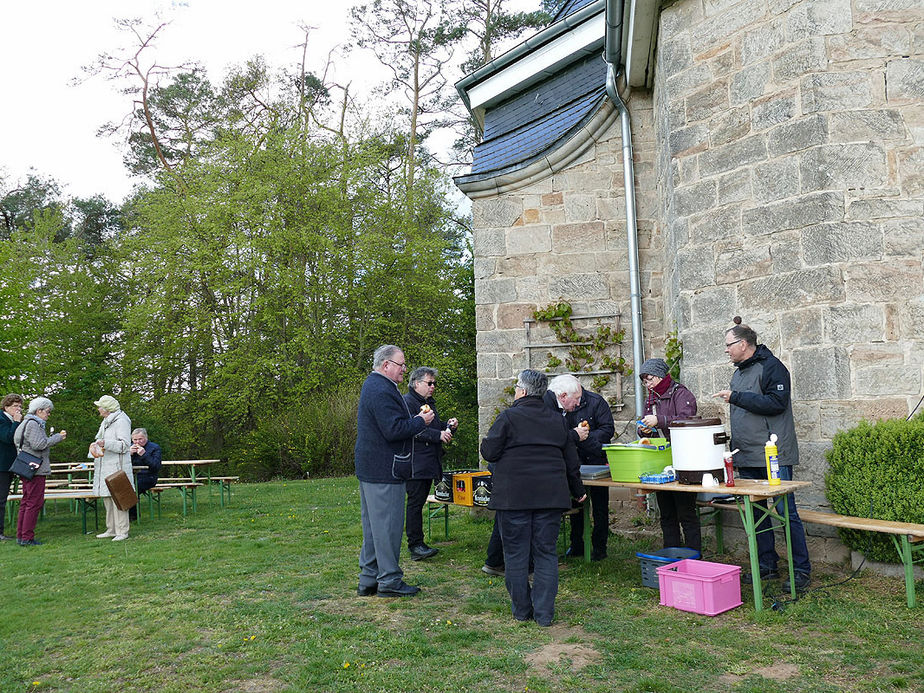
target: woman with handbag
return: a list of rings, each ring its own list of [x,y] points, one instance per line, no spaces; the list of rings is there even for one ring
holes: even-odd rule
[[[19,394],[11,393],[5,396],[0,403],[0,447],[0,541],[10,540],[13,538],[4,534],[4,523],[6,515],[6,502],[12,483],[14,474],[10,471],[10,466],[17,456],[17,450],[13,441],[13,436],[23,417],[22,411],[23,399]]]
[[[134,488],[134,480],[130,453],[131,441],[131,422],[128,416],[121,410],[119,402],[111,395],[105,395],[94,403],[102,419],[95,441],[90,447],[90,455],[94,457],[93,491],[96,496],[102,497],[106,511],[106,531],[96,536],[100,538],[111,538],[115,541],[120,541],[128,538],[129,526],[129,510],[119,510],[105,481],[106,477],[120,470],[124,471]]]
[[[50,447],[66,439],[67,433],[63,430],[51,436],[46,435],[46,423],[54,406],[48,398],[38,397],[30,402],[27,415],[14,433],[14,442],[17,446],[22,457],[33,456],[28,459],[29,465],[35,469],[34,476],[30,479],[22,476],[22,498],[18,515],[17,542],[20,546],[37,546],[43,543],[35,539],[34,532],[38,517],[44,503],[46,477],[50,474]]]

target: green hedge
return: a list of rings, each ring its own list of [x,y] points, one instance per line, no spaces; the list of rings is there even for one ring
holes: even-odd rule
[[[841,514],[895,521],[924,523],[924,413],[908,421],[893,419],[871,423],[864,421],[853,428],[835,435],[832,448],[827,454],[829,469],[826,475],[826,491],[833,510]],[[863,553],[872,560],[895,562],[897,557],[891,538],[885,535],[854,530],[838,530],[846,546]]]

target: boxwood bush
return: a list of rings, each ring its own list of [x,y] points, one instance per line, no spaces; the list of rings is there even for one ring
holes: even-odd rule
[[[833,447],[827,454],[829,469],[826,475],[826,493],[834,511],[841,514],[895,521],[924,523],[924,413],[908,421],[898,419],[882,420],[875,423],[864,421],[853,428],[836,434],[833,440]],[[891,539],[886,535],[855,530],[839,530],[842,541],[849,547],[863,553],[871,560],[896,562],[898,558]]]

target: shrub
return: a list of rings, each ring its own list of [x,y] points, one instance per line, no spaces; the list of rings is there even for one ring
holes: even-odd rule
[[[237,472],[245,478],[263,480],[275,477],[302,478],[309,476],[337,476],[351,474],[353,470],[353,452],[356,436],[356,411],[359,392],[354,388],[344,387],[327,393],[319,393],[289,406],[280,406],[268,416],[258,422],[256,428],[231,447],[229,458]]]
[[[826,475],[826,491],[833,510],[841,514],[904,522],[924,522],[924,414],[909,420],[881,420],[874,424],[864,421],[853,428],[836,434],[833,440],[833,447],[827,454],[829,469]],[[891,539],[883,535],[855,530],[839,530],[841,538],[848,547],[863,552],[869,559],[894,562],[896,555]]]

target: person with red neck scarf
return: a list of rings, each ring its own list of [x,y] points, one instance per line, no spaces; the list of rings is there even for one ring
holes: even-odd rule
[[[653,358],[645,361],[639,370],[639,376],[648,390],[645,410],[646,414],[641,420],[643,426],[639,426],[639,435],[651,435],[657,431],[670,441],[670,426],[674,421],[695,416],[697,409],[696,399],[691,391],[671,378],[667,364],[663,359]],[[700,524],[696,509],[696,494],[681,492],[657,491],[656,495],[660,513],[660,520],[665,548],[683,546],[701,551],[701,535]]]

